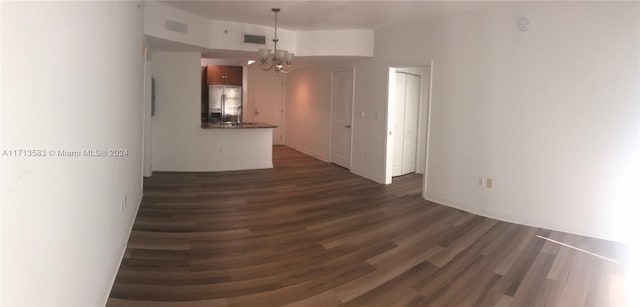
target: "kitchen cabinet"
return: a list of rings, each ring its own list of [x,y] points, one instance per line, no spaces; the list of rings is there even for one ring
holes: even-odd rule
[[[208,85],[231,85],[242,86],[242,66],[234,66],[212,65],[207,65],[207,81]]]
[[[208,89],[209,89],[207,82],[208,78],[207,77],[208,71],[207,66],[203,66],[202,68],[201,66],[201,121],[203,122],[207,122],[209,117],[208,113],[209,107],[209,93]]]

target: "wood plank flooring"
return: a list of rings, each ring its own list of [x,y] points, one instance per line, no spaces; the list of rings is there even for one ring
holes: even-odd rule
[[[441,306],[508,306],[552,305],[556,306],[619,305],[623,303],[624,275],[622,266],[536,237],[542,235],[615,259],[622,259],[624,246],[611,242],[507,223],[475,215],[426,201],[421,198],[421,176],[413,174],[395,178],[392,185],[384,186],[352,174],[341,168],[315,159],[283,146],[275,146],[274,151],[274,169],[215,173],[157,173],[145,180],[144,197],[107,306]]]

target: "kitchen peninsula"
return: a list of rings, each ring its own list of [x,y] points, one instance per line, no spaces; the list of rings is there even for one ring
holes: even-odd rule
[[[272,155],[272,131],[276,126],[265,123],[246,123],[202,122],[201,127],[200,138],[204,141],[201,145],[204,151],[202,155],[210,162],[201,164],[198,171],[226,171],[273,168]]]
[[[253,122],[236,123],[220,122],[205,122],[201,124],[203,129],[240,129],[263,128],[277,128],[277,126],[275,125],[265,123]]]

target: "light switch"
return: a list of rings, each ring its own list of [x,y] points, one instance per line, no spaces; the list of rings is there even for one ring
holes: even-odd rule
[[[363,118],[365,117],[365,112],[361,112],[360,116]]]

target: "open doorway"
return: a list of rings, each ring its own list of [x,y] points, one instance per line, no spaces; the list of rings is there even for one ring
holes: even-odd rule
[[[276,126],[273,130],[272,138],[273,145],[284,145],[285,139],[284,130],[284,86],[285,80],[282,74],[271,74],[253,70],[249,78],[249,89],[252,108],[248,108],[252,115],[252,121],[271,124]]]
[[[386,168],[385,183],[390,185],[395,177],[413,173],[425,174],[427,167],[427,153],[428,125],[431,83],[431,63],[421,63],[414,65],[405,65],[389,66],[388,73],[387,137],[386,142]]]

